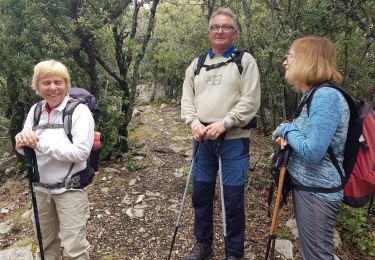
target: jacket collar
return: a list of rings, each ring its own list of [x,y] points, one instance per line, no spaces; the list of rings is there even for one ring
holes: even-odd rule
[[[223,57],[228,58],[231,56],[231,55],[236,49],[234,45],[233,45],[230,47],[221,54]],[[216,54],[213,52],[212,48],[209,48],[208,51],[209,56],[211,59],[215,57]]]

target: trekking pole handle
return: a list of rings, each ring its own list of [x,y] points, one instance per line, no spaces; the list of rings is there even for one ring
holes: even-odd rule
[[[28,167],[32,167],[33,165],[33,153],[35,152],[34,149],[31,148],[27,146],[24,146],[23,148],[25,155],[25,166]]]
[[[287,167],[289,159],[290,151],[290,145],[287,145],[284,149],[283,158],[282,160],[281,167]]]

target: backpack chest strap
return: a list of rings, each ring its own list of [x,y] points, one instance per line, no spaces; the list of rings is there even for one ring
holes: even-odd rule
[[[32,127],[34,128],[32,128],[34,131],[37,130],[54,129],[64,128],[64,124],[54,124],[46,123],[48,124],[40,125],[36,125]]]
[[[65,187],[65,183],[64,182],[53,184],[46,184],[38,182],[34,182],[33,185],[35,185],[37,187],[41,187],[51,190],[56,189],[63,188]]]

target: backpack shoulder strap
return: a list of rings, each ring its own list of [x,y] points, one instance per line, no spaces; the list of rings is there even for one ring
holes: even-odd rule
[[[35,128],[39,123],[42,112],[42,108],[44,103],[44,101],[39,101],[36,106],[34,110],[33,123],[33,130],[35,130]]]
[[[71,143],[73,143],[71,131],[72,129],[72,116],[75,109],[78,105],[82,103],[81,101],[74,99],[70,99],[66,105],[63,111],[62,119],[63,121],[64,130],[67,135],[67,136]]]
[[[297,110],[297,116],[300,114],[304,105],[307,104],[307,108],[308,114],[314,93],[320,88],[323,87],[328,87],[333,88],[339,91],[344,97],[348,105],[350,112],[350,117],[349,122],[347,139],[345,144],[344,155],[344,162],[343,166],[345,170],[346,175],[344,176],[342,172],[337,159],[331,146],[328,148],[327,152],[331,161],[335,167],[339,174],[342,182],[342,187],[345,185],[354,166],[359,144],[358,141],[360,135],[362,131],[362,124],[360,123],[360,119],[356,103],[350,95],[339,85],[332,81],[328,81],[322,84],[314,86],[310,94],[302,100]],[[346,147],[350,147],[350,149],[346,149]]]
[[[194,76],[200,75],[199,74],[201,69],[204,65],[205,59],[206,61],[207,53],[199,55],[196,69],[194,72]]]
[[[241,76],[243,71],[242,60],[243,56],[246,51],[244,50],[236,50],[234,53],[234,61],[238,68],[238,69]]]
[[[312,99],[314,95],[317,90],[323,87],[326,87],[333,88],[339,91],[344,97],[348,104],[350,111],[350,117],[357,118],[358,116],[357,106],[352,98],[341,86],[336,83],[332,81],[328,81],[322,84],[313,86],[311,92],[306,96],[304,98],[300,103],[297,109],[296,116],[297,117],[299,116],[301,112],[304,105],[307,104],[307,111],[309,115],[309,110],[311,105]]]
[[[242,75],[243,69],[242,62],[242,58],[245,52],[244,50],[237,50],[232,54],[230,59],[224,62],[221,62],[216,64],[208,65],[204,65],[205,59],[206,61],[207,54],[201,54],[198,58],[197,67],[194,73],[194,76],[197,76],[199,73],[202,67],[206,67],[206,69],[207,71],[213,69],[218,68],[222,66],[231,62],[235,62],[236,65],[239,71],[240,75]]]

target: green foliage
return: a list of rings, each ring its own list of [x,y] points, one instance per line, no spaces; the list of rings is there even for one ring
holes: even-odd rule
[[[122,120],[123,114],[121,110],[121,92],[117,90],[113,87],[108,86],[107,88],[99,92],[99,102],[101,109],[101,116],[99,117],[98,128],[101,133],[102,142],[104,146],[101,152],[101,158],[107,159],[111,156],[117,157],[122,152],[115,149],[114,144],[118,142],[119,138],[118,131],[118,123]]]
[[[142,163],[135,161],[132,154],[130,153],[128,153],[126,157],[126,168],[130,171],[135,171],[144,169],[145,167]]]
[[[160,5],[157,16],[157,23],[155,29],[155,33],[146,54],[145,61],[142,66],[142,79],[155,81],[164,85],[166,96],[170,98],[178,98],[181,94],[181,88],[184,78],[186,69],[191,62],[195,58],[200,54],[206,51],[208,47],[206,31],[207,31],[207,21],[199,6],[194,6],[184,5],[182,0],[179,5],[175,4],[167,3]]]
[[[0,116],[0,125],[7,128],[10,126],[10,120],[7,118]]]
[[[0,115],[0,146],[1,148],[0,152],[0,156],[3,152],[8,151],[6,152],[11,152],[12,148],[12,145],[10,140],[8,137],[8,130],[10,126],[10,120]]]
[[[351,245],[354,245],[358,251],[363,255],[375,256],[375,250],[374,245],[375,241],[375,237],[372,233],[375,227],[375,224],[373,220],[371,221],[366,207],[357,209],[344,205],[342,211],[338,217],[338,222],[343,232],[341,232],[343,239]]]

